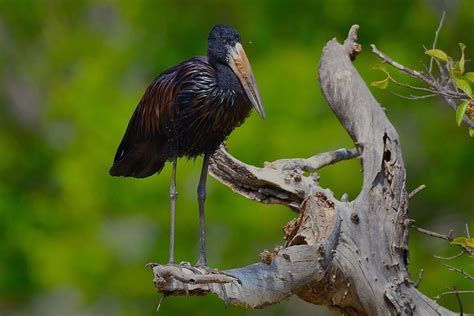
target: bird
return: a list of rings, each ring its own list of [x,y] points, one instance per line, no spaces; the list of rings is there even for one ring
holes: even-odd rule
[[[171,180],[169,193],[170,205],[170,236],[169,263],[174,264],[175,236],[175,219],[177,195],[176,180],[177,160],[182,157],[191,158],[203,156],[203,161],[197,191],[199,214],[200,241],[199,256],[196,266],[207,267],[205,233],[205,216],[206,182],[210,158],[236,127],[240,126],[252,112],[252,107],[264,120],[265,110],[251,65],[243,48],[240,34],[231,25],[219,24],[213,27],[209,33],[207,41],[207,55],[194,57],[166,70],[156,77],[147,88],[132,115],[115,155],[112,166],[109,171],[111,176],[145,178],[160,172],[168,161],[172,164]]]

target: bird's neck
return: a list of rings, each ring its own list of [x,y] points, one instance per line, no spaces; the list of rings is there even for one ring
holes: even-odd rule
[[[240,82],[235,74],[230,67],[224,64],[216,63],[214,67],[216,71],[217,83],[218,88],[224,91],[233,91],[234,93],[238,93],[243,92]]]

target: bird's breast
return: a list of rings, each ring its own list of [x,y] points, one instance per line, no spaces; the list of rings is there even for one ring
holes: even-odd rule
[[[222,89],[217,85],[210,83],[206,86],[201,84],[191,89],[185,89],[183,94],[177,104],[180,108],[175,119],[176,124],[174,128],[173,143],[173,149],[178,152],[178,156],[184,156],[193,157],[207,152],[211,152],[215,151],[234,129],[242,124],[249,115],[251,111],[251,105],[242,93],[233,89]]]

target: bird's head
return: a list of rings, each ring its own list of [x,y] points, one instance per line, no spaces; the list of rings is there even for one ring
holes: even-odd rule
[[[230,67],[240,81],[245,92],[251,103],[262,118],[265,118],[265,111],[261,99],[258,87],[249,61],[242,46],[239,33],[233,28],[227,25],[220,24],[213,27],[209,34],[208,41],[208,57],[211,64],[224,64]]]

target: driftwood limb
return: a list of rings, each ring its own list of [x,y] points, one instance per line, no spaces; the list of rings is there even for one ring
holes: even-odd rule
[[[324,48],[319,67],[319,83],[329,106],[352,139],[357,149],[338,151],[316,155],[307,159],[284,159],[269,163],[261,168],[246,164],[232,157],[223,147],[213,155],[209,173],[237,193],[258,202],[283,204],[298,212],[298,216],[285,227],[285,245],[272,252],[265,252],[262,262],[208,276],[209,284],[201,284],[203,276],[186,265],[181,267],[153,266],[155,288],[167,295],[203,295],[213,292],[227,303],[256,308],[279,302],[293,294],[313,304],[323,305],[350,315],[455,315],[418,291],[408,272],[408,233],[410,221],[407,217],[408,195],[406,191],[405,171],[398,134],[351,62],[362,49],[357,42],[358,25],[353,25],[343,45],[332,39]],[[336,199],[330,190],[321,188],[316,177],[304,174],[340,160],[359,157],[363,168],[363,187],[354,201]]]
[[[265,166],[266,167],[283,170],[291,170],[300,169],[304,171],[314,172],[323,167],[336,163],[340,161],[354,158],[358,156],[358,152],[356,148],[348,150],[349,149],[340,149],[335,151],[317,154],[309,158],[283,159],[278,160],[270,163],[266,163]]]
[[[298,168],[293,169],[281,168],[277,160],[276,167],[270,162],[265,167],[260,168],[246,164],[238,160],[229,154],[223,146],[211,157],[211,164],[209,167],[210,174],[224,184],[228,186],[235,192],[248,198],[262,203],[287,205],[295,211],[299,212],[301,204],[306,197],[317,192],[322,192],[333,198],[332,192],[319,186],[318,178],[311,176],[305,176],[303,170]],[[321,154],[320,159],[308,158],[314,162],[316,159],[320,166],[336,162],[336,160],[349,159],[355,157],[354,151],[352,150],[344,154],[333,154],[331,153]],[[327,157],[332,155],[332,159]]]
[[[331,263],[339,239],[341,223],[331,202],[327,200],[324,194],[319,193],[306,199],[298,223],[289,224],[286,230],[288,247],[284,248],[273,254],[272,258],[262,263],[253,264],[242,268],[225,271],[221,273],[209,273],[198,268],[192,268],[188,264],[180,265],[151,265],[155,276],[154,283],[157,289],[167,295],[204,295],[210,292],[217,294],[220,298],[229,303],[246,307],[259,308],[281,301],[293,294],[294,289],[300,288],[309,283],[321,280]],[[315,217],[319,221],[313,221]]]

